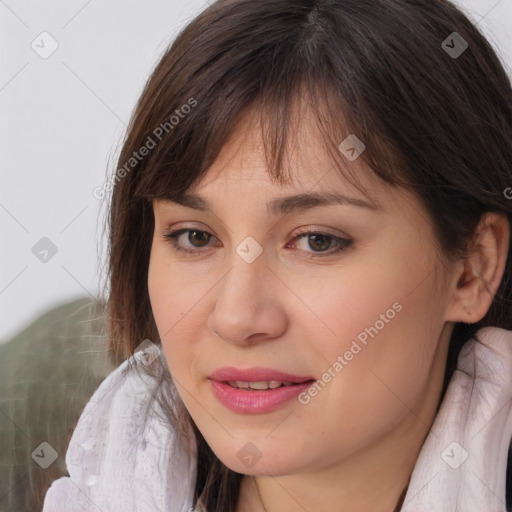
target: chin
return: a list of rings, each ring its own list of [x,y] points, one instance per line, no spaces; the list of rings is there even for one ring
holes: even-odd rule
[[[259,449],[252,442],[230,443],[229,446],[223,446],[221,450],[214,452],[221,462],[231,470],[238,473],[250,476],[280,476],[295,473],[303,469],[304,460],[294,460],[290,455],[290,451],[283,446],[277,447],[263,447],[257,442]]]

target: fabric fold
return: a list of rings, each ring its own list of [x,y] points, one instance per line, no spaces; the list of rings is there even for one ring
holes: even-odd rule
[[[155,512],[189,512],[192,508],[197,466],[197,453],[188,453],[179,441],[175,431],[163,420],[161,408],[153,396],[158,381],[145,374],[141,365],[145,364],[137,353],[122,364],[104,380],[85,407],[70,441],[66,455],[66,463],[70,477],[63,477],[53,482],[45,497],[43,512],[112,512],[116,511]],[[151,365],[166,364],[157,358]]]
[[[507,512],[505,493],[507,461],[508,451],[512,436],[512,331],[487,326],[475,333],[481,343],[472,338],[463,347],[460,353],[456,370],[451,379],[441,405],[415,465],[401,511],[410,512]]]

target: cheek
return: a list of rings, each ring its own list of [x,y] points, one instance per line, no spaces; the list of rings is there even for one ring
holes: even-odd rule
[[[152,247],[148,271],[148,291],[153,313],[160,335],[164,337],[161,342],[165,342],[165,333],[170,334],[174,329],[180,319],[191,306],[188,305],[189,300],[187,298],[193,299],[193,283],[186,283],[183,278],[183,274],[178,271],[171,264],[166,254],[166,248],[161,246],[161,242],[159,243],[154,241]]]
[[[196,344],[200,339],[201,322],[204,322],[204,313],[201,300],[208,291],[208,285],[201,279],[195,279],[178,270],[167,261],[165,250],[153,244],[148,271],[148,291],[153,314],[171,374],[177,377],[184,374],[184,369],[189,368]]]
[[[427,387],[443,325],[443,299],[434,288],[434,275],[429,273],[429,266],[426,261],[405,261],[402,248],[401,258],[392,251],[387,259],[384,252],[378,264],[367,262],[355,268],[311,298],[311,303],[315,304],[322,322],[304,326],[307,331],[302,338],[310,340],[309,360],[314,361],[320,383],[317,395],[303,398],[310,404],[312,415],[320,414],[328,408],[333,414],[327,422],[333,429],[330,433],[335,434],[340,425],[345,425],[355,437],[388,428],[409,413],[408,407],[413,408],[422,401]],[[329,328],[317,330],[320,325]]]
[[[404,226],[402,233],[381,238],[378,242],[379,251],[368,251],[369,255],[350,267],[350,272],[344,273],[343,278],[331,288],[333,296],[326,302],[329,318],[335,326],[335,330],[343,344],[350,343],[355,339],[361,341],[364,348],[361,352],[362,356],[372,357],[376,361],[385,358],[382,363],[405,360],[409,357],[424,361],[425,354],[434,350],[442,327],[443,297],[436,291],[434,267],[437,263],[436,255],[430,249],[432,245],[427,236],[420,236],[414,229]]]

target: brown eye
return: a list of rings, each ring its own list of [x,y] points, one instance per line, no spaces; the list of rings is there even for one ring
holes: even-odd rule
[[[305,240],[304,247],[300,248],[307,256],[305,257],[326,257],[345,250],[353,244],[353,240],[348,238],[341,238],[337,236],[325,233],[311,231],[298,234],[294,239],[300,241]]]
[[[177,230],[163,233],[162,236],[170,241],[171,245],[179,252],[194,254],[205,251],[199,251],[193,249],[195,248],[199,249],[207,246],[213,236],[208,232],[196,229],[189,229],[185,228]],[[185,243],[182,239],[183,235],[188,233]]]
[[[331,237],[321,234],[314,234],[308,236],[308,240],[310,247],[316,251],[321,251],[325,250],[329,248],[331,244]]]
[[[304,253],[306,257],[326,257],[345,250],[353,244],[353,240],[347,238],[343,238],[330,234],[314,231],[310,231],[295,236],[292,246],[296,245],[297,241],[306,240],[306,248],[299,248],[300,252]],[[194,255],[199,255],[206,252],[199,249],[207,247],[214,237],[211,233],[196,229],[184,228],[173,231],[162,233],[162,237],[168,239],[174,249],[178,252]]]
[[[198,247],[202,247],[206,245],[209,241],[211,236],[210,234],[203,231],[195,230],[188,230],[189,234],[188,237],[188,241],[193,245]],[[198,243],[197,245],[193,242],[197,241]]]

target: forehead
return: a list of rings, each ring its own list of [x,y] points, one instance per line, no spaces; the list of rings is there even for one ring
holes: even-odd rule
[[[263,133],[267,128],[261,124],[261,116],[253,109],[247,110],[235,124],[215,160],[200,179],[193,184],[184,194],[176,195],[171,191],[162,198],[197,210],[214,213],[224,206],[229,194],[230,199],[236,198],[239,207],[254,201],[266,204],[267,213],[271,216],[290,213],[328,204],[345,204],[362,207],[360,211],[396,211],[421,208],[418,198],[405,190],[392,186],[379,178],[360,156],[350,161],[339,148],[335,137],[328,141],[319,129],[315,111],[309,108],[300,115],[298,122],[291,123],[283,153],[283,159],[280,179],[276,179],[269,169]],[[329,142],[336,151],[329,152]],[[404,198],[411,204],[405,206]]]
[[[269,194],[282,193],[316,194],[312,201],[323,201],[328,195],[332,196],[351,193],[364,202],[365,196],[375,195],[377,189],[386,185],[365,163],[361,157],[350,162],[339,148],[336,140],[327,140],[320,131],[310,108],[297,123],[291,125],[287,135],[286,145],[282,148],[283,156],[279,179],[270,172],[267,158],[269,149],[265,147],[263,133],[267,128],[261,125],[260,116],[252,111],[245,114],[235,125],[214,162],[210,166],[203,177],[189,189],[190,194],[216,190],[220,192],[228,186],[250,191],[251,187],[260,189],[267,185]],[[372,204],[379,205],[376,199]],[[271,213],[275,208],[271,205]],[[373,202],[368,199],[367,203]]]

